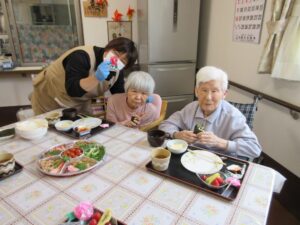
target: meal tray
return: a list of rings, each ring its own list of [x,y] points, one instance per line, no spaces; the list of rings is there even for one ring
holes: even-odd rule
[[[219,189],[212,189],[208,187],[204,184],[200,180],[196,175],[196,174],[185,169],[181,163],[181,156],[185,153],[179,154],[173,154],[172,152],[169,166],[166,171],[158,171],[153,168],[151,161],[146,164],[146,168],[150,171],[177,181],[181,182],[197,189],[205,191],[222,198],[230,201],[234,200],[237,196],[240,189],[235,187],[231,186],[225,191],[226,187]],[[226,167],[232,165],[230,164],[235,164],[241,166],[241,167],[246,166],[244,175],[242,179],[240,179],[242,185],[244,178],[249,166],[249,162],[218,153],[214,153],[223,158],[224,156],[223,162],[228,165],[222,167],[221,171],[226,172]],[[196,150],[198,149],[191,146],[190,145],[189,149]]]
[[[23,168],[23,166],[16,161],[15,160],[15,165],[14,170],[10,173],[6,175],[0,175],[0,181],[11,176],[16,174],[20,172]]]
[[[84,135],[80,135],[72,129],[68,131],[60,131],[55,128],[54,125],[51,125],[50,128],[56,132],[72,138],[75,139],[86,139],[91,137],[103,131],[108,129],[114,125],[115,123],[109,121],[104,119],[102,119],[102,124],[107,123],[105,124],[109,124],[109,127],[105,128],[103,128],[99,126],[92,129],[90,133]],[[73,120],[76,121],[77,119],[81,119],[81,117],[78,117]],[[61,119],[62,120],[64,120],[63,116]]]
[[[112,225],[116,225],[114,224],[121,225],[127,225],[127,224],[123,222],[118,220],[114,217],[111,218],[113,219],[109,222],[112,222],[112,220],[118,223],[112,223]],[[95,208],[94,206],[94,213],[97,212],[101,212],[99,213],[103,214],[103,211],[98,209],[99,208]],[[64,222],[65,223],[58,224],[61,225],[68,225],[69,223],[68,224],[66,219]],[[71,222],[76,222],[79,220],[77,219],[73,221]]]

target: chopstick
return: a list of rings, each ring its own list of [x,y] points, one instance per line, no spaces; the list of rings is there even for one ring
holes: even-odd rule
[[[196,156],[209,162],[215,163],[217,164],[221,164],[226,166],[226,163],[217,161],[211,158],[211,157],[200,155],[202,156],[197,155],[196,152],[192,151],[194,150],[187,149],[187,151],[194,155],[195,156]]]

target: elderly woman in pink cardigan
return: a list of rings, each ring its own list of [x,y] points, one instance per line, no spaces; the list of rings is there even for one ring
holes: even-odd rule
[[[137,71],[131,73],[128,77],[125,83],[125,93],[115,94],[109,97],[107,106],[106,119],[113,122],[123,125],[128,127],[137,128],[144,126],[150,123],[159,118],[160,114],[161,107],[162,101],[160,96],[153,93],[155,85],[154,81],[150,74],[142,71]]]

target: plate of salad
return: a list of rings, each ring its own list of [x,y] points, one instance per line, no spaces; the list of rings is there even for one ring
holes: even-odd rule
[[[45,174],[52,176],[71,176],[81,174],[88,171],[93,169],[98,166],[102,163],[105,155],[105,148],[102,144],[92,141],[80,140],[72,142],[58,145],[57,145],[49,149],[41,154],[40,155],[37,161],[37,166],[40,171]]]

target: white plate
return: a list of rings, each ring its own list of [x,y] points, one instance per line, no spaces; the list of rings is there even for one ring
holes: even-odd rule
[[[198,150],[194,150],[193,153],[189,152],[185,153],[181,158],[181,162],[184,167],[188,170],[195,173],[204,174],[210,174],[215,173],[221,170],[223,166],[221,158],[215,154],[207,151]],[[221,163],[216,163],[216,162],[220,162]]]
[[[73,123],[73,128],[80,126],[86,127],[92,129],[99,126],[100,124],[101,126],[102,121],[101,119],[92,117],[87,117],[89,118],[84,118],[77,120]]]

